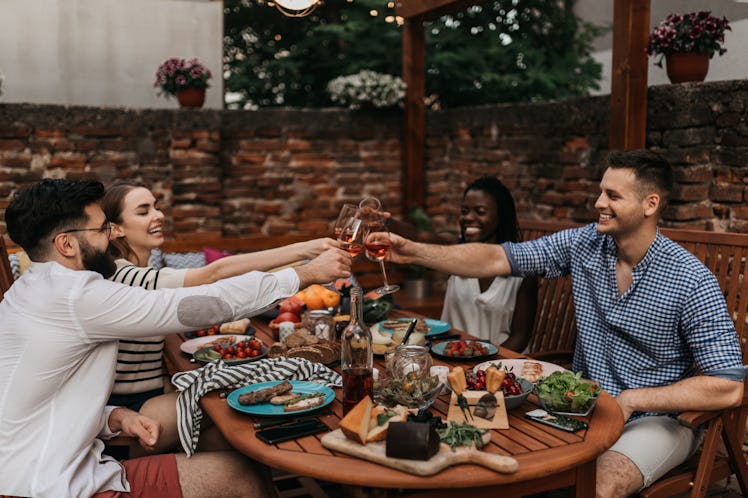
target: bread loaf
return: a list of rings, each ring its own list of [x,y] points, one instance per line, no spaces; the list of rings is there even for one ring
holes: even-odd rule
[[[250,320],[247,318],[245,318],[237,321],[222,323],[219,330],[221,334],[245,334],[246,331],[250,324]]]

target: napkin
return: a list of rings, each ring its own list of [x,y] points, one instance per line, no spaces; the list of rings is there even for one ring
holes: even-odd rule
[[[195,370],[175,374],[172,378],[172,383],[180,392],[177,401],[177,418],[179,438],[186,455],[190,457],[194,452],[198,442],[203,413],[199,405],[200,398],[209,392],[218,389],[234,389],[260,382],[290,380],[301,380],[315,382],[331,387],[342,386],[342,377],[336,372],[321,364],[301,358],[281,358],[265,359],[241,365],[230,366],[222,361],[209,363]]]

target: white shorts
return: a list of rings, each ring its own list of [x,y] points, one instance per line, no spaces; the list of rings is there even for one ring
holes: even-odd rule
[[[648,486],[673,468],[687,460],[696,450],[700,441],[701,431],[695,431],[682,425],[674,418],[667,416],[645,416],[628,423],[624,427],[622,435],[610,449],[627,457],[637,466],[643,477],[643,487]]]

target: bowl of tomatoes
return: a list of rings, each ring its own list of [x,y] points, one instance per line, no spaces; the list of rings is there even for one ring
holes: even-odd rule
[[[474,360],[491,357],[498,353],[498,348],[489,342],[476,340],[461,339],[446,342],[436,343],[431,346],[431,351],[434,355],[449,359],[468,360]]]
[[[261,340],[255,337],[251,337],[236,342],[228,343],[219,343],[202,348],[196,351],[193,355],[194,359],[204,364],[221,360],[232,365],[245,363],[257,360],[266,356],[268,352],[268,348],[263,344]]]
[[[512,371],[506,372],[506,374],[500,386],[507,410],[511,410],[520,406],[527,398],[534,388],[534,384],[523,378],[518,378]],[[466,374],[467,385],[468,389],[477,390],[486,390],[486,371],[482,369],[475,369],[473,372]]]

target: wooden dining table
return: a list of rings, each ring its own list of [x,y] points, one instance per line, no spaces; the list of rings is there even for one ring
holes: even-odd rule
[[[508,412],[509,429],[491,430],[491,439],[484,451],[512,456],[519,462],[519,470],[512,474],[502,474],[474,464],[461,464],[449,467],[434,475],[425,477],[415,475],[326,449],[320,442],[323,433],[269,446],[256,437],[253,423],[264,419],[233,410],[227,403],[225,393],[213,391],[201,399],[201,406],[230,444],[238,451],[270,467],[291,473],[340,484],[353,496],[396,496],[399,490],[408,490],[407,496],[454,497],[456,492],[464,496],[484,496],[490,492],[492,496],[521,496],[554,489],[574,487],[576,497],[593,497],[595,493],[596,458],[610,447],[620,437],[624,422],[622,413],[613,397],[602,391],[592,414],[580,418],[588,423],[588,429],[570,433],[528,420],[522,415],[526,412],[539,407],[539,401],[532,393],[520,407]],[[176,370],[183,371],[197,368],[199,364],[191,363],[191,357],[180,350],[180,345],[186,338],[182,335],[167,336],[165,354]],[[341,390],[336,388],[336,400],[319,412],[319,418],[332,430],[337,429],[342,415]],[[258,338],[268,345],[275,341],[275,333],[264,319],[252,319]],[[441,395],[431,407],[432,413],[446,420],[449,407],[449,395]],[[455,361],[434,357],[434,365],[461,366],[468,370],[481,361]],[[519,354],[500,347],[497,359],[524,358]],[[392,318],[419,316],[400,309],[390,313]],[[385,368],[383,359],[375,357],[375,365],[382,373]],[[453,329],[452,332],[471,339],[468,334]]]

